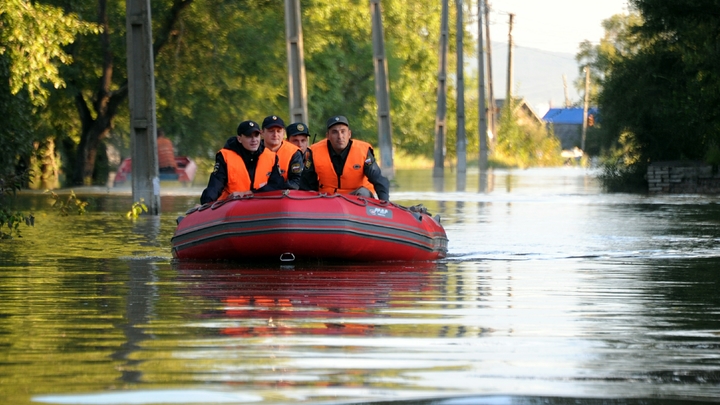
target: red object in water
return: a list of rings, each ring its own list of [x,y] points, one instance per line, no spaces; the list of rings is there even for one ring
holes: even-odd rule
[[[169,180],[178,181],[186,185],[191,184],[195,176],[197,170],[197,166],[193,160],[185,156],[176,156],[175,158],[177,166],[175,174],[160,173],[159,176],[160,180]],[[131,180],[132,168],[132,162],[131,158],[126,158],[121,163],[117,171],[114,181],[114,186],[120,186]]]
[[[438,288],[434,275],[444,264],[436,262],[398,262],[325,265],[291,266],[292,270],[272,264],[266,266],[253,264],[245,266],[234,263],[219,263],[179,261],[172,264],[176,271],[177,295],[214,300],[219,304],[206,306],[208,310],[198,316],[205,320],[218,319],[219,334],[243,337],[260,337],[302,335],[341,336],[365,336],[388,337],[388,330],[373,322],[371,315],[385,308],[405,308],[415,306],[418,293]]]
[[[191,210],[180,220],[172,240],[173,256],[179,259],[204,260],[277,260],[284,261],[305,260],[399,261],[428,261],[443,258],[447,255],[447,236],[440,222],[420,207],[407,208],[390,202],[350,195],[329,195],[313,192],[284,190],[252,194],[206,204]]]

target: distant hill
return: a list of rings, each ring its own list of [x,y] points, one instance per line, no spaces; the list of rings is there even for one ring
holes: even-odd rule
[[[513,91],[515,96],[524,97],[541,117],[551,107],[562,107],[565,103],[565,95],[562,76],[566,75],[570,102],[575,103],[581,101],[582,92],[578,93],[574,85],[579,76],[579,70],[574,54],[554,52],[524,47],[515,46],[514,51],[514,78]],[[504,99],[506,94],[508,53],[507,43],[492,41],[492,62],[493,86],[495,98]],[[477,57],[465,59],[470,69],[477,71]]]

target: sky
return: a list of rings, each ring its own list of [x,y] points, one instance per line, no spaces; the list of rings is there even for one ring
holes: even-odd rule
[[[593,43],[597,43],[603,35],[602,21],[616,14],[627,13],[627,0],[487,0],[490,5],[491,13],[491,41],[501,41],[507,43],[509,26],[509,13],[514,14],[513,25],[513,40],[516,46],[520,46],[558,52],[576,53],[580,42],[588,39]]]

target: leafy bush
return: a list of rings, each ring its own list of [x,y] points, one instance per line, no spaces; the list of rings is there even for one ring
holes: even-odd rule
[[[604,189],[609,192],[638,192],[647,191],[647,183],[645,177],[647,170],[647,164],[641,159],[641,151],[635,136],[629,132],[623,132],[617,145],[609,149],[601,158],[599,166],[601,171],[598,177]]]
[[[57,194],[49,190],[46,190],[46,193],[50,193],[51,197],[54,201],[52,208],[58,210],[62,216],[68,216],[71,212],[75,212],[79,215],[85,214],[88,203],[80,200],[71,189],[70,195],[64,200]]]
[[[558,166],[562,164],[561,149],[560,141],[542,125],[534,125],[526,122],[522,122],[515,116],[516,103],[514,102],[502,109],[498,134],[497,144],[491,157],[493,162],[501,162],[505,166],[524,168],[535,166]]]
[[[27,171],[20,174],[12,174],[4,175],[0,174],[0,239],[10,239],[14,236],[21,237],[20,226],[23,222],[28,226],[34,226],[34,217],[12,209],[9,207],[9,199],[16,194],[16,193],[28,179],[29,175]]]

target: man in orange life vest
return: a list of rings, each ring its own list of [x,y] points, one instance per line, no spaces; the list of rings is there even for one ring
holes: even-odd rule
[[[379,200],[389,200],[389,180],[383,176],[380,169],[375,160],[372,147],[369,143],[358,140],[351,140],[351,132],[347,118],[343,116],[334,116],[327,120],[326,140],[320,141],[311,146],[315,169],[317,173],[319,184],[319,191],[325,193],[351,194],[372,197],[376,194]]]
[[[229,138],[224,147],[217,153],[214,169],[208,181],[208,185],[203,192],[200,200],[202,204],[228,198],[232,195],[242,195],[251,192],[258,192],[285,189],[285,183],[279,172],[277,155],[266,148],[261,143],[261,133],[259,125],[252,121],[242,121],[237,128],[237,136]]]
[[[175,159],[174,148],[171,140],[165,136],[164,128],[157,128],[157,143],[158,159],[159,173],[175,174],[176,172],[177,164]]]
[[[279,170],[286,183],[285,188],[299,190],[301,176],[303,168],[303,157],[298,147],[288,142],[284,142],[285,134],[285,126],[283,120],[276,115],[266,117],[263,121],[262,130],[263,143],[266,148],[277,154],[279,161]]]
[[[313,162],[312,152],[309,146],[309,138],[310,136],[309,129],[306,124],[299,122],[288,125],[286,131],[288,142],[298,147],[302,153],[303,159],[303,169],[300,184],[300,189],[308,191],[318,191],[318,181]]]

